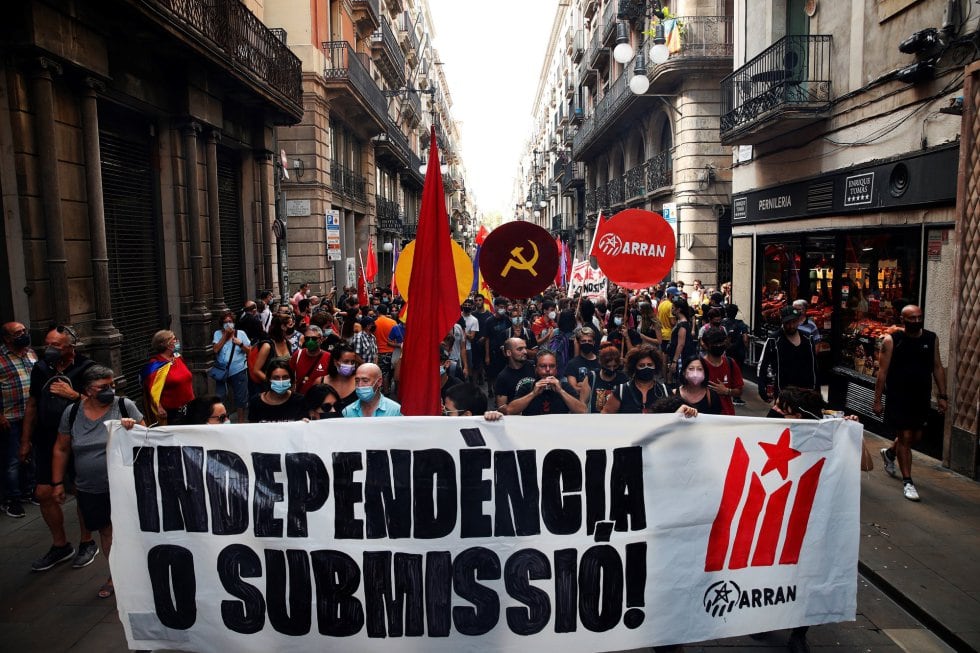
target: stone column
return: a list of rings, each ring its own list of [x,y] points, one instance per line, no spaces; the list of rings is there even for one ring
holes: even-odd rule
[[[188,122],[181,128],[184,139],[185,188],[192,285],[192,298],[191,311],[202,312],[207,310],[203,289],[203,258],[201,242],[201,220],[199,196],[198,161],[197,142],[201,127],[197,122]]]
[[[113,324],[109,280],[109,260],[107,244],[101,164],[97,95],[106,88],[102,82],[94,78],[86,78],[81,94],[81,116],[85,164],[86,186],[95,311],[95,318],[92,335],[88,340],[89,352],[93,358],[107,363],[115,370],[122,368],[121,353],[122,336]]]
[[[47,257],[45,263],[50,282],[48,299],[53,311],[54,321],[60,324],[70,324],[71,315],[67,274],[67,265],[61,204],[62,195],[60,187],[56,141],[55,104],[53,85],[53,76],[62,74],[61,66],[52,60],[39,58],[32,79],[38,162],[38,178],[40,182],[45,229]]]
[[[217,144],[220,139],[220,133],[215,128],[208,131],[206,147],[206,157],[208,200],[208,210],[210,241],[211,275],[212,283],[212,313],[218,316],[227,308],[223,295],[222,251],[220,238],[221,232],[219,217],[219,206],[217,160]]]
[[[271,291],[275,294],[273,270],[273,214],[270,209],[270,203],[272,179],[272,159],[273,153],[269,151],[261,151],[256,154],[256,159],[259,163],[260,183],[260,205],[262,225],[263,279],[263,288]]]
[[[205,372],[213,357],[210,334],[211,318],[204,296],[203,251],[201,240],[201,220],[199,194],[198,157],[197,146],[201,125],[190,120],[181,127],[184,143],[184,189],[185,193],[191,278],[191,301],[187,311],[181,318],[185,362],[194,374],[195,393],[206,393],[210,384]]]

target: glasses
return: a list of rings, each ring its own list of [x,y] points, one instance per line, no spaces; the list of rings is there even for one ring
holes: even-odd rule
[[[218,415],[213,415],[209,417],[209,421],[215,420],[219,423],[224,423],[228,421],[229,417],[227,413],[223,413]]]
[[[48,330],[54,330],[60,334],[68,334],[70,337],[72,342],[70,343],[73,345],[78,341],[78,337],[75,331],[71,327],[64,325],[54,325]]]

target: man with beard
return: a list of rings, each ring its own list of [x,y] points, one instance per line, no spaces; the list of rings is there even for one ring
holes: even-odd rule
[[[760,394],[765,401],[772,402],[782,388],[790,386],[806,389],[817,389],[816,368],[814,348],[811,340],[797,329],[803,316],[799,310],[791,305],[786,305],[780,311],[782,327],[775,338],[770,338],[765,344],[758,368]],[[772,383],[775,396],[770,396],[767,386]],[[771,411],[770,417],[778,416]]]
[[[879,372],[876,382],[873,409],[876,414],[884,413],[884,422],[896,435],[894,445],[880,450],[886,473],[895,476],[895,464],[896,458],[902,475],[904,496],[911,501],[920,501],[919,495],[911,479],[911,446],[921,438],[929,412],[933,378],[938,388],[937,404],[940,414],[947,409],[946,378],[939,351],[937,335],[933,332],[923,329],[923,314],[920,307],[911,304],[904,307],[901,312],[904,328],[884,337],[879,360]],[[888,395],[887,406],[883,406],[882,396],[886,388]]]
[[[508,338],[504,344],[504,353],[507,363],[505,368],[498,374],[494,386],[497,410],[507,413],[507,406],[514,398],[523,394],[533,385],[535,377],[533,366],[527,361],[527,345],[524,339],[518,338]]]
[[[536,379],[531,387],[524,386],[521,394],[508,403],[506,414],[515,415],[519,414],[527,416],[574,413],[579,414],[586,412],[586,406],[577,396],[574,388],[567,382],[562,381],[558,378],[557,359],[554,353],[546,349],[537,352],[534,369]]]

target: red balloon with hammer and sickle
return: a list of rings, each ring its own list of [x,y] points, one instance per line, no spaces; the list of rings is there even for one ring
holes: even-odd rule
[[[532,223],[520,221],[506,223],[494,229],[485,240],[480,251],[479,267],[486,283],[497,293],[512,299],[522,299],[534,296],[546,289],[554,280],[559,264],[559,256],[556,243],[548,231]]]

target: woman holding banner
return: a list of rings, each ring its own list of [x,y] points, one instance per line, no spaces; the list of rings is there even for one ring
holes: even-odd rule
[[[607,398],[602,410],[602,414],[631,413],[652,413],[654,404],[659,400],[670,396],[662,378],[664,366],[661,353],[653,347],[646,345],[640,345],[629,352],[626,358],[625,371],[630,380],[617,386]]]

